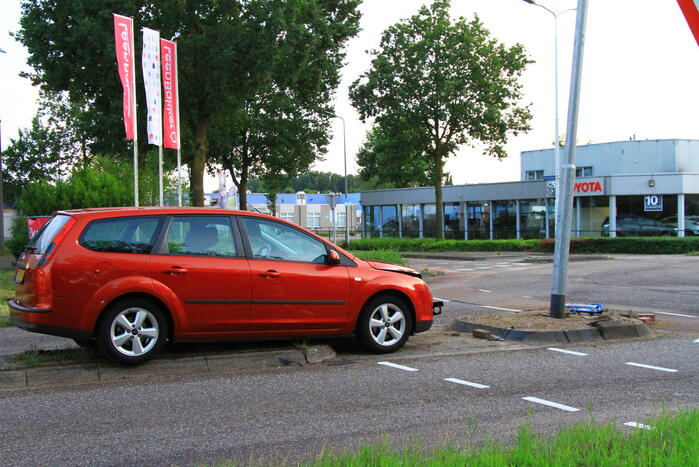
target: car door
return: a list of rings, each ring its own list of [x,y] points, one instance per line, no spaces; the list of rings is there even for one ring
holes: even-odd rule
[[[239,223],[250,265],[252,289],[251,311],[249,325],[249,331],[331,330],[340,328],[346,323],[349,292],[349,274],[346,266],[326,264],[327,249],[324,243],[303,231],[284,223],[261,217],[239,216]]]
[[[151,270],[153,279],[165,285],[177,295],[185,312],[182,322],[183,332],[212,333],[225,333],[245,331],[249,317],[251,290],[250,270],[237,229],[231,217],[227,215],[178,215],[169,218],[156,251],[151,256]]]

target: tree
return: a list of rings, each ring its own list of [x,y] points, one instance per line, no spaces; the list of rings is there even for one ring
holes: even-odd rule
[[[442,188],[445,160],[461,146],[478,142],[484,144],[486,153],[499,158],[507,156],[503,148],[509,135],[528,130],[531,116],[528,108],[517,105],[522,93],[518,80],[529,61],[522,46],[517,44],[509,48],[493,39],[477,17],[470,21],[460,18],[454,22],[449,18],[449,0],[435,0],[430,7],[423,6],[415,16],[389,27],[382,35],[380,50],[374,50],[371,68],[350,86],[350,98],[363,119],[373,118],[383,134],[401,134],[406,127],[416,134],[409,139],[414,145],[409,161],[423,160],[434,183],[438,226],[444,225]],[[443,238],[443,228],[438,228],[438,237]]]
[[[391,182],[397,187],[405,187],[425,185],[431,180],[431,166],[427,159],[423,157],[422,149],[424,145],[415,140],[423,135],[409,128],[399,128],[375,125],[367,135],[367,139],[357,154],[357,162],[360,167],[360,175],[366,180],[377,176],[383,180]]]
[[[220,140],[246,141],[259,128],[246,126],[247,120],[234,118],[251,114],[246,106],[272,91],[288,99],[301,114],[315,113],[320,104],[326,105],[339,81],[338,70],[342,63],[344,42],[358,32],[358,0],[244,0],[222,2],[218,0],[76,0],[57,2],[53,0],[23,0],[20,31],[15,35],[29,50],[29,63],[34,69],[33,82],[54,93],[64,93],[70,104],[83,102],[89,137],[88,149],[92,154],[115,155],[128,160],[131,153],[125,144],[121,116],[121,87],[116,72],[112,12],[136,17],[136,30],[143,26],[161,30],[162,37],[173,37],[179,41],[178,53],[183,156],[190,169],[190,184],[193,205],[203,205],[203,175],[207,163],[220,162],[232,153],[217,152],[217,159],[209,159],[210,135]],[[142,103],[144,98],[141,74],[137,73],[137,99]],[[244,156],[233,165],[241,173],[250,169]],[[145,128],[145,111],[138,114],[140,129]],[[281,111],[273,114],[277,122],[286,119],[287,114]],[[141,34],[136,34],[136,51],[141,49]],[[302,134],[284,135],[286,139],[303,138]],[[141,137],[139,153],[147,146]]]

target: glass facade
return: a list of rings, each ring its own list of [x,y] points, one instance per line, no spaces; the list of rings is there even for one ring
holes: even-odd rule
[[[544,238],[546,235],[546,206],[543,199],[537,200],[526,200],[520,201],[520,234],[521,238],[528,239]]]
[[[401,216],[402,220],[402,235],[405,237],[419,237],[420,232],[419,228],[420,204],[406,204],[402,206]]]
[[[493,239],[513,239],[517,237],[516,218],[516,203],[513,201],[497,201],[493,203]]]
[[[468,226],[468,239],[486,239],[490,238],[489,230],[490,208],[489,203],[475,202],[468,202],[466,206],[466,210]]]
[[[398,236],[398,222],[397,205],[386,205],[381,207],[381,236]]]
[[[424,204],[423,206],[424,212],[423,223],[424,237],[436,237],[437,228],[436,223],[436,209],[435,204]]]
[[[444,234],[445,238],[458,239],[463,239],[463,229],[460,225],[460,203],[453,202],[449,202],[443,204],[444,212]]]

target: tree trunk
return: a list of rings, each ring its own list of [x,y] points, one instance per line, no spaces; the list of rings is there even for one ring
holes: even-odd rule
[[[443,174],[443,164],[441,147],[437,146],[435,150],[435,160],[434,158],[435,170],[434,172],[435,176],[434,184],[435,192],[436,226],[436,238],[440,239],[444,239],[444,221],[443,198],[442,190]]]
[[[193,206],[204,206],[204,172],[207,156],[207,147],[208,143],[207,134],[208,120],[206,117],[198,118],[194,131],[195,135],[195,149],[190,176],[191,197],[190,204]]]
[[[241,173],[241,178],[239,184],[239,210],[247,210],[247,173],[244,178]]]

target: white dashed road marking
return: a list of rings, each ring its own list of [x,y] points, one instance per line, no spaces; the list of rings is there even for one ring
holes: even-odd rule
[[[520,311],[522,310],[499,307],[483,305],[479,305],[484,308],[498,310],[505,311],[518,312],[522,312]]]
[[[472,268],[458,268],[455,270],[459,271],[463,271],[461,272],[467,271],[471,271],[474,269]]]
[[[549,350],[577,356],[586,356],[589,354],[574,351],[557,348],[547,348],[547,350]]]
[[[652,427],[648,425],[642,424],[635,422],[624,422],[623,425],[635,428],[650,430]]]
[[[697,318],[697,316],[684,314],[675,313],[667,312],[654,311],[654,313],[659,314],[674,316],[690,318]]]
[[[405,366],[389,362],[383,361],[379,362],[376,363],[379,365],[381,365],[412,372],[418,371],[418,369]]]
[[[694,339],[694,343],[699,343],[699,338],[695,340]]]
[[[661,367],[632,362],[626,362],[626,365],[634,366],[644,368],[662,371],[669,372],[676,372],[679,370],[675,369],[672,369]]]
[[[488,293],[492,293],[492,291],[484,289],[477,289],[477,291]]]
[[[513,263],[514,265],[521,266],[525,266],[533,264],[534,263]]]
[[[480,389],[485,389],[490,387],[491,386],[484,385],[477,383],[470,382],[454,378],[446,378],[445,381],[451,382],[463,385],[469,386]]]
[[[475,269],[490,269],[493,267],[489,266],[479,266],[475,267]]]
[[[580,409],[553,402],[538,398],[534,397],[523,397],[522,399],[532,402],[552,407],[562,410],[571,412],[575,412],[580,410]]]
[[[521,296],[521,298],[530,299],[534,298],[533,297],[529,296]]]

